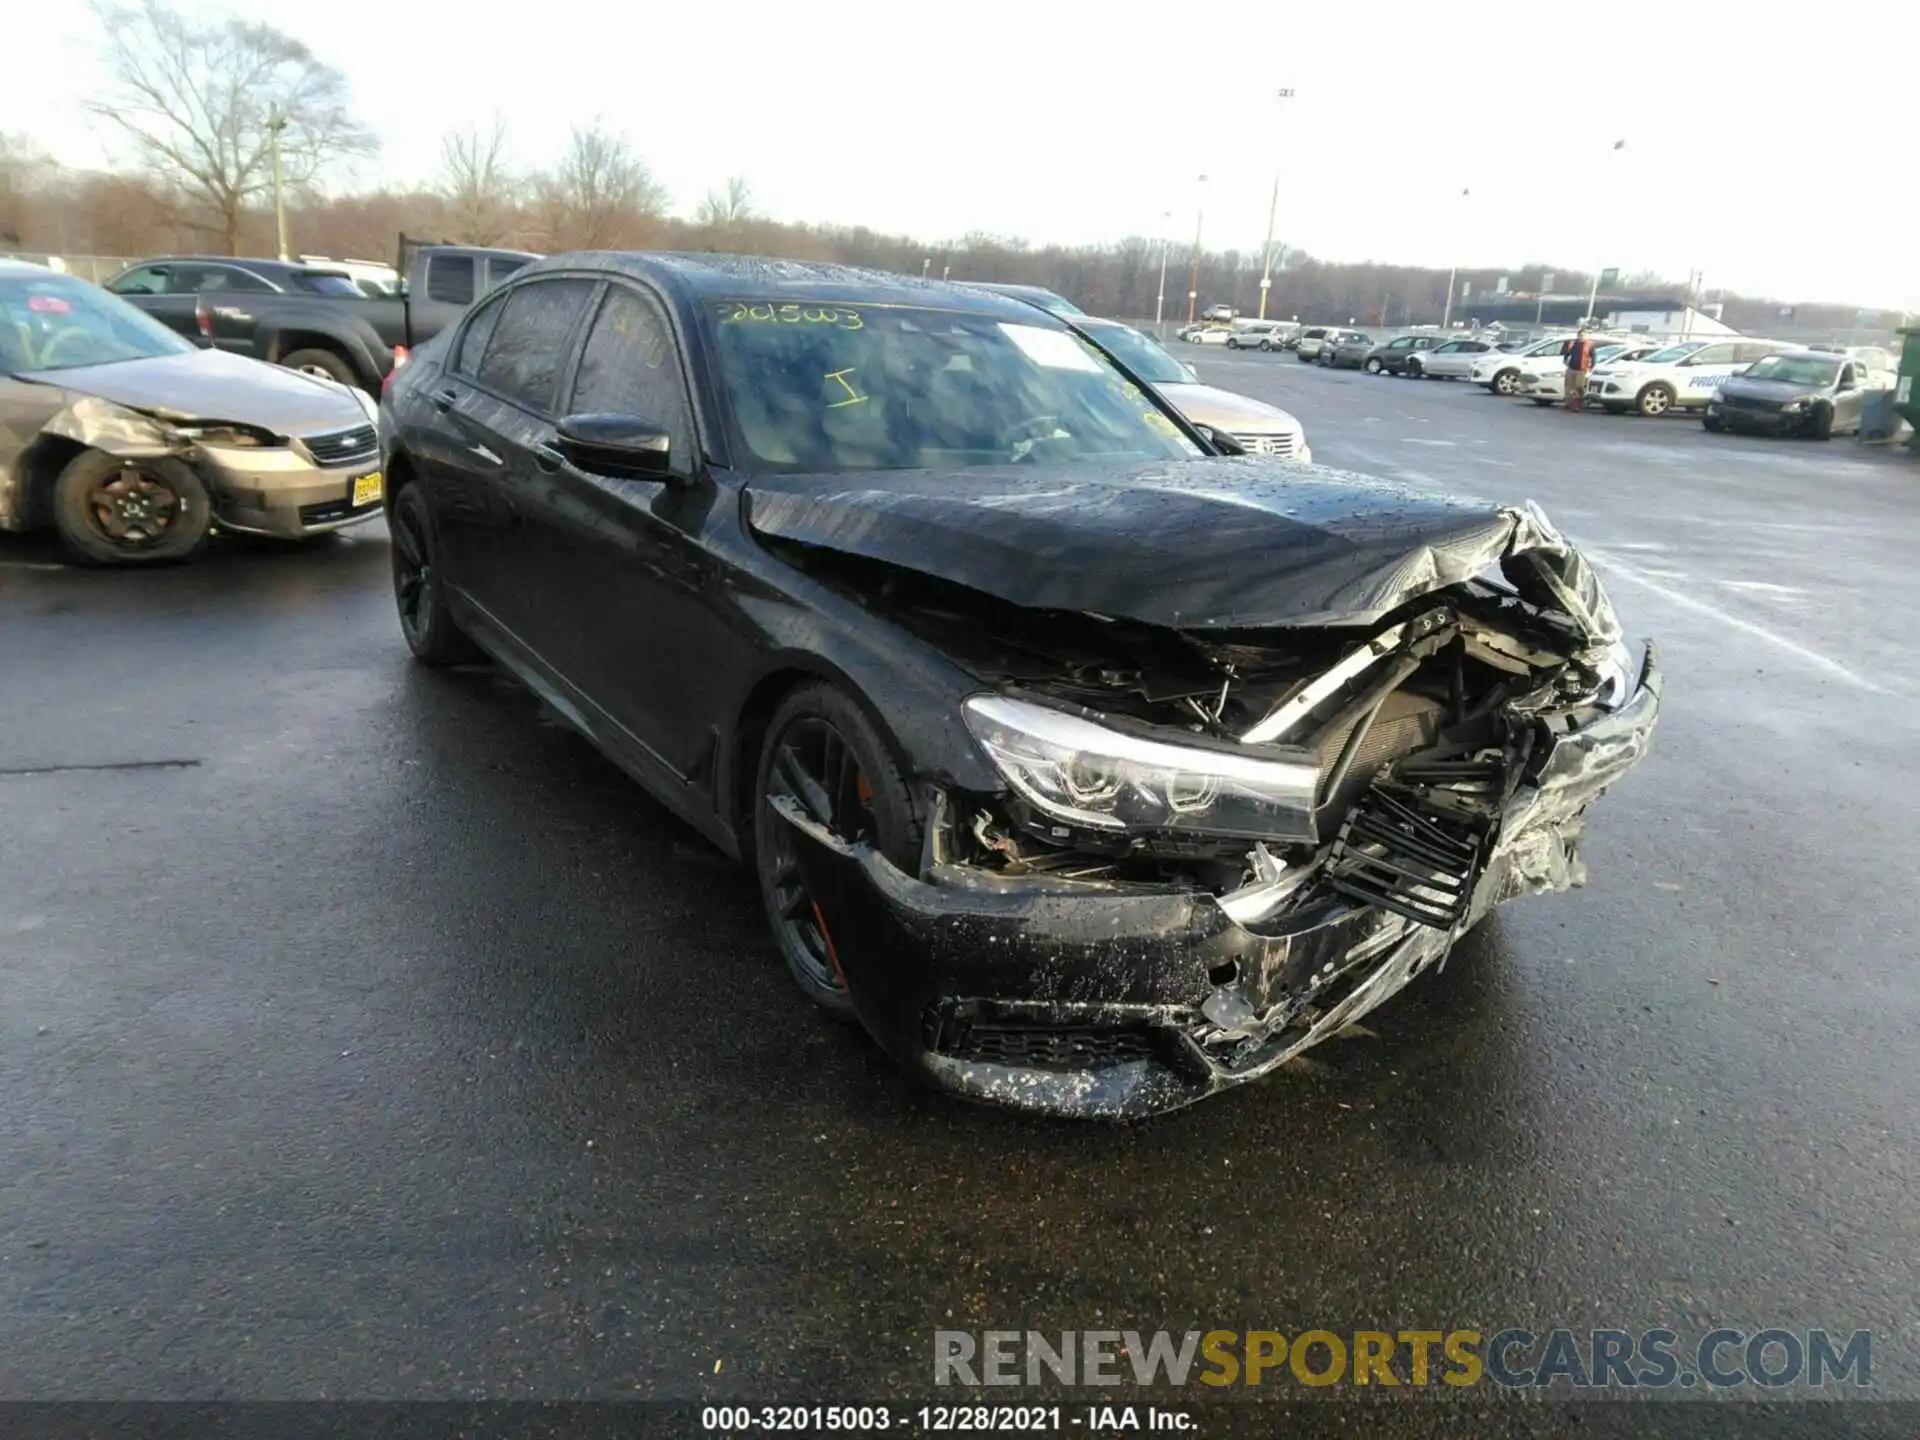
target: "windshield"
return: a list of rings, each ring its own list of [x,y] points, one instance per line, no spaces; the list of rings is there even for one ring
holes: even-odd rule
[[[1089,345],[1063,327],[1002,321],[974,313],[860,304],[808,305],[726,300],[711,309],[720,369],[744,448],[758,466],[774,471],[827,473],[1043,461],[1176,459],[1200,453],[1172,421]]]
[[[1190,383],[1190,379],[1180,364],[1154,340],[1131,327],[1113,324],[1087,326],[1088,332],[1097,344],[1109,351],[1140,378],[1154,385]]]
[[[1840,361],[1822,356],[1777,354],[1762,358],[1747,369],[1744,378],[1781,382],[1813,388],[1829,388],[1838,381]]]
[[[363,292],[347,274],[332,272],[295,272],[290,278],[293,285],[301,291],[314,294],[358,298],[363,297]]]
[[[63,369],[189,352],[196,348],[128,303],[91,284],[51,271],[39,276],[0,275],[0,370],[18,373]]]
[[[1665,347],[1644,356],[1641,363],[1650,364],[1671,364],[1703,348],[1706,342],[1688,342]]]

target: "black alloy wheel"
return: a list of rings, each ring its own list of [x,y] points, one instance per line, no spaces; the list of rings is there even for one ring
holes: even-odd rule
[[[390,518],[392,577],[396,608],[402,632],[413,655],[425,665],[440,666],[471,662],[481,658],[477,647],[458,627],[450,611],[438,563],[438,548],[431,512],[418,485],[408,485],[395,497]]]
[[[774,802],[793,807],[843,842],[869,845],[910,874],[918,869],[920,830],[905,783],[874,728],[857,705],[829,685],[815,684],[796,691],[780,706],[769,727],[758,770],[758,809],[755,819],[755,855],[763,900],[776,943],[795,983],[816,1005],[839,1018],[852,1018],[853,1007],[826,918],[806,882],[799,860],[800,839]]]

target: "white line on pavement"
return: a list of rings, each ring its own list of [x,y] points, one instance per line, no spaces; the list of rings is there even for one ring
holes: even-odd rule
[[[1771,644],[1870,693],[1890,695],[1896,692],[1862,676],[1819,652],[1661,583],[1645,573],[1605,553],[1588,548],[1585,553],[1605,568],[1684,608],[1690,609]]]

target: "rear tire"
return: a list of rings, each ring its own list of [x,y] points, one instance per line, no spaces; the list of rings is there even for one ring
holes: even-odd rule
[[[762,897],[776,945],[796,985],[817,1007],[842,1020],[854,1019],[854,1005],[842,978],[829,932],[800,872],[796,836],[770,803],[775,796],[798,803],[812,818],[843,840],[867,843],[909,875],[918,872],[922,828],[908,786],[889,749],[858,704],[830,683],[811,683],[796,689],[780,704],[769,724],[756,769],[754,853]]]
[[[351,388],[359,388],[359,382],[348,362],[342,357],[330,351],[314,348],[293,351],[283,356],[279,362],[283,367],[328,378]]]
[[[175,563],[192,557],[204,546],[212,527],[211,504],[202,479],[185,462],[168,457],[124,460],[90,448],[70,460],[55,480],[52,505],[55,528],[67,552],[80,563],[98,566],[130,566]]]
[[[484,657],[476,645],[459,627],[450,610],[440,560],[436,528],[423,491],[415,484],[404,487],[392,502],[390,550],[395,601],[403,636],[415,658],[429,668],[477,662]]]

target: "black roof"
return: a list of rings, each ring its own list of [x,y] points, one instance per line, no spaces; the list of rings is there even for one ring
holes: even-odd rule
[[[550,255],[520,270],[515,278],[576,269],[611,271],[647,280],[684,299],[761,300],[888,304],[974,311],[1031,324],[1038,310],[1036,306],[963,285],[838,264],[708,252],[645,252],[587,251]]]

